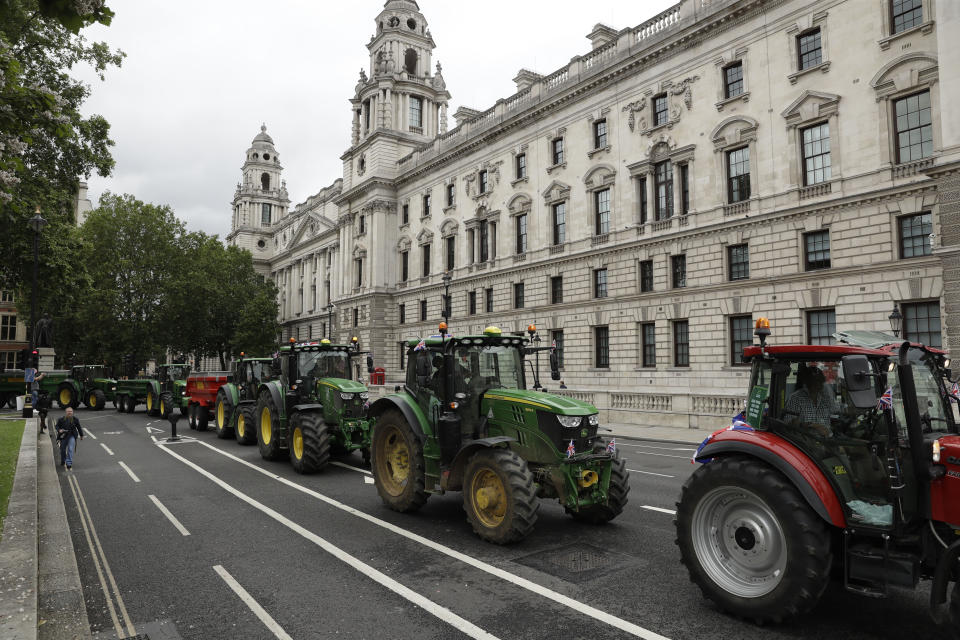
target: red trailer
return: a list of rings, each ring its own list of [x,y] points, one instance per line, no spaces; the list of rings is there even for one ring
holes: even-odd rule
[[[186,395],[188,399],[188,413],[190,428],[203,431],[207,429],[208,422],[216,404],[217,393],[222,386],[232,380],[230,372],[222,371],[218,372],[195,372],[188,376],[186,386]]]

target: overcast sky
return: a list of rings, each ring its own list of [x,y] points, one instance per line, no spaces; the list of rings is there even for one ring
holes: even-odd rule
[[[293,206],[342,176],[341,156],[350,144],[351,118],[349,102],[362,67],[369,73],[368,43],[385,0],[189,0],[108,0],[116,15],[110,28],[94,27],[83,32],[92,41],[104,41],[128,54],[121,68],[108,71],[105,83],[86,70],[76,71],[93,86],[84,111],[103,115],[110,122],[116,166],[112,177],[91,176],[89,195],[95,207],[102,192],[129,193],[146,202],[170,205],[191,229],[224,236],[229,232],[231,202],[245,152],[264,122],[279,154]],[[638,25],[673,4],[677,0],[486,0],[480,3],[457,0],[419,0],[419,5],[437,45],[433,60],[440,61],[452,99],[450,114],[462,105],[484,110],[516,91],[512,79],[521,67],[549,74],[591,48],[586,36],[598,21],[618,29]]]

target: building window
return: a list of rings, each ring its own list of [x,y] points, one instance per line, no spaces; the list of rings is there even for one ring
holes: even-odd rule
[[[515,161],[515,178],[518,180],[523,179],[527,177],[527,173],[526,154],[517,154]]]
[[[353,312],[353,327],[358,327],[359,325],[359,309],[354,307]],[[299,332],[299,327],[298,329],[298,334]]]
[[[665,220],[672,217],[673,213],[673,173],[670,161],[664,161],[655,165],[654,177],[655,183],[655,217],[656,221]]]
[[[817,28],[797,36],[798,70],[801,71],[814,67],[822,63],[821,31]]]
[[[489,259],[489,223],[485,220],[480,222],[479,227],[480,258],[481,263]]]
[[[595,368],[609,368],[610,364],[609,356],[610,352],[609,335],[609,327],[605,326],[599,326],[594,328],[595,338]]]
[[[494,292],[493,288],[486,288],[485,291],[485,311],[488,313],[492,313],[494,309]]]
[[[431,244],[424,244],[421,249],[422,251],[422,271],[421,276],[426,277],[430,275],[431,271],[430,255],[431,249]]]
[[[452,315],[452,295],[441,295],[441,314],[445,320],[450,318]]]
[[[366,233],[365,224],[365,215],[360,215],[359,218],[359,227],[358,234],[362,235]]]
[[[555,276],[551,278],[551,304],[559,304],[563,303],[563,276]]]
[[[903,304],[904,328],[903,338],[912,342],[917,342],[930,347],[940,348],[942,345],[940,311],[939,302],[932,301],[919,303]]]
[[[0,340],[5,341],[16,341],[17,315],[0,315]]]
[[[653,261],[651,260],[640,261],[640,287],[642,293],[654,291],[654,276]]]
[[[729,99],[743,94],[743,65],[742,61],[738,61],[724,68],[723,72],[724,76],[724,98]]]
[[[404,204],[402,207],[402,225],[406,225],[409,224],[409,204]]]
[[[835,312],[832,308],[827,310],[807,311],[807,331],[809,344],[814,345],[830,345],[835,344],[835,340],[832,335],[836,332],[836,325]]]
[[[830,242],[829,231],[823,230],[821,231],[811,232],[804,235],[804,252],[805,270],[809,271],[830,268]]]
[[[901,258],[911,258],[932,255],[932,247],[930,236],[932,232],[932,215],[928,212],[899,218],[900,234],[900,246]]]
[[[656,328],[655,323],[645,323],[641,325],[641,336],[642,352],[641,363],[643,367],[656,367]]]
[[[923,23],[922,0],[892,0],[891,4],[892,22],[892,33],[895,34],[919,25]]]
[[[610,189],[604,189],[594,193],[595,211],[595,234],[598,235],[609,233],[610,229]]]
[[[423,322],[427,320],[427,300],[420,300],[420,320]]]
[[[14,292],[10,291],[0,291],[0,302],[4,302],[11,303],[15,301]]]
[[[753,336],[752,332],[753,328],[752,318],[749,314],[744,316],[734,316],[730,318],[730,333],[731,355],[730,364],[734,366],[745,365],[743,361],[743,352],[745,347],[750,346],[753,342]]]
[[[933,150],[931,108],[929,91],[925,91],[894,101],[895,119],[895,125],[897,136],[897,158],[899,163],[904,163],[931,157]]]
[[[445,239],[446,251],[446,271],[452,271],[455,267],[455,254],[456,236],[450,236]]]
[[[608,297],[608,291],[607,268],[595,269],[593,273],[594,277],[594,298],[604,298]]]
[[[401,371],[405,370],[406,361],[407,345],[403,342],[398,343],[399,353],[399,367]]]
[[[563,330],[553,330],[551,333],[551,346],[556,351],[558,362],[558,368],[562,369],[564,366],[564,334]]]
[[[689,349],[689,326],[687,320],[680,320],[673,323],[674,345],[674,365],[678,367],[686,367],[690,366]]]
[[[481,170],[478,175],[478,186],[479,194],[484,194],[488,192],[489,183],[488,182],[488,170]]]
[[[648,213],[647,178],[640,178],[637,180],[637,184],[639,191],[638,197],[639,205],[639,221],[642,225],[647,222]]]
[[[517,216],[515,219],[516,231],[516,254],[524,254],[527,250],[527,243],[528,239],[527,230],[527,214]]]
[[[667,124],[669,115],[668,110],[668,103],[667,94],[662,94],[652,98],[654,120],[653,125],[655,127]]]
[[[477,315],[477,297],[475,291],[469,291],[468,294],[468,303],[469,315]]]
[[[553,165],[561,165],[564,161],[564,139],[562,138],[557,138],[552,141],[552,153]]]
[[[369,133],[371,122],[371,100],[367,100],[363,102],[364,122],[364,131]]]
[[[409,113],[410,127],[419,129],[422,128],[422,108],[423,106],[421,98],[414,96],[409,96]]]
[[[608,146],[607,128],[607,124],[606,120],[600,120],[593,123],[594,142],[594,149],[602,149]]]
[[[267,203],[263,203],[261,210],[261,222],[262,226],[271,226],[271,205]]]
[[[682,288],[686,287],[686,269],[685,254],[671,256],[672,278],[672,282],[673,288]]]
[[[408,281],[409,277],[409,251],[402,251],[401,254],[401,281],[404,282]]]
[[[566,202],[554,204],[553,207],[553,245],[559,245],[565,243],[565,224]]]
[[[422,217],[427,217],[431,215],[431,206],[432,200],[431,196],[428,194],[423,196],[422,205]]]
[[[831,177],[830,135],[828,123],[825,122],[802,130],[803,157],[804,163],[804,184],[808,186],[828,181]]]
[[[747,244],[728,246],[729,281],[744,280],[749,278],[749,248]]]
[[[362,287],[363,281],[363,259],[359,258],[355,260],[356,274],[356,281],[355,286],[358,288]]]
[[[405,309],[405,304],[401,303],[399,306],[399,324],[405,324],[406,320]]]
[[[745,147],[727,152],[728,184],[728,202],[732,204],[747,200],[750,196],[750,172],[749,147]]]
[[[680,170],[681,190],[681,215],[685,215],[689,213],[690,208],[689,191],[689,164],[685,163],[679,166]]]
[[[513,285],[514,295],[514,308],[519,309],[524,308],[524,283],[516,283]]]
[[[451,207],[455,205],[455,184],[447,184],[446,187],[446,194],[447,206]]]

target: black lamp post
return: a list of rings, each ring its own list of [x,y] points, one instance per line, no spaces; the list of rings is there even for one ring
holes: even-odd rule
[[[30,228],[34,231],[33,248],[33,270],[32,279],[31,310],[30,341],[31,353],[36,347],[36,334],[38,287],[38,266],[39,234],[48,222],[41,216],[39,204],[36,208],[36,214],[29,221]]]
[[[333,333],[332,318],[332,313],[336,306],[331,302],[325,307],[328,315],[327,332],[327,338],[332,340]]]
[[[449,271],[446,271],[442,277],[442,280],[444,284],[444,294],[442,304],[442,313],[445,323],[449,324],[450,307],[449,288],[452,277]]]
[[[895,303],[892,313],[888,317],[891,330],[895,337],[899,337],[900,335],[901,324],[903,318],[897,304]]]

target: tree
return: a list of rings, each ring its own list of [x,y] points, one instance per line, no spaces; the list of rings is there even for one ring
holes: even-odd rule
[[[0,0],[0,224],[5,230],[0,239],[0,288],[19,291],[18,301],[29,307],[29,283],[32,270],[32,233],[27,222],[38,207],[49,225],[40,236],[41,309],[58,309],[71,301],[72,293],[83,286],[84,271],[79,261],[79,238],[75,230],[75,199],[80,178],[93,174],[109,175],[114,163],[110,153],[109,124],[100,116],[81,117],[80,108],[90,93],[90,87],[70,76],[70,70],[77,64],[90,64],[102,77],[108,67],[120,65],[124,54],[110,51],[105,43],[88,43],[79,33],[83,27],[94,23],[109,24],[113,14],[101,0]]]

